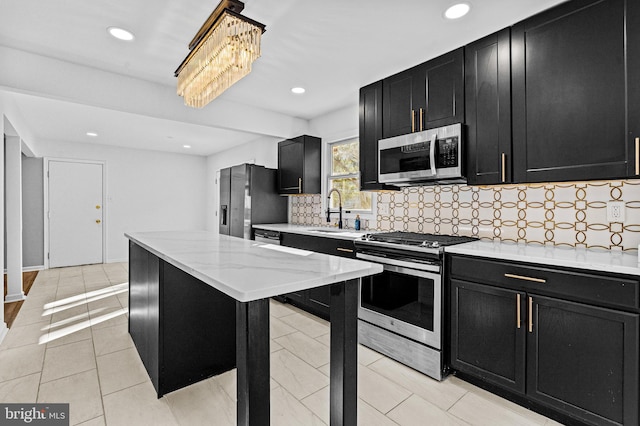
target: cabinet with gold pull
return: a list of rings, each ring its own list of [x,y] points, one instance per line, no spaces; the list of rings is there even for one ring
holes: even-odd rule
[[[392,137],[456,123],[464,122],[464,55],[462,47],[407,70],[383,79],[382,112],[383,110],[382,129],[384,138]]]
[[[458,375],[471,378],[486,388],[499,387],[536,410],[548,413],[550,409],[568,423],[577,419],[585,424],[602,425],[638,425],[640,316],[640,277],[505,261],[448,254],[449,278],[450,367]]]
[[[352,239],[333,238],[325,235],[321,236],[290,232],[280,232],[281,239],[280,243],[284,246],[342,257],[355,258],[356,253],[355,246]],[[287,294],[277,300],[290,303],[304,310],[328,320],[329,318],[330,302],[331,298],[330,291],[330,286],[324,286],[293,293]]]
[[[321,191],[321,139],[316,137],[305,135],[279,142],[278,145],[278,193],[283,195],[287,194],[291,195],[306,194],[319,194]]]
[[[507,28],[465,46],[465,115],[467,127],[466,151],[467,155],[467,180],[469,184],[480,185],[512,183],[512,168],[511,87],[511,55],[510,46],[511,38],[510,29]]]

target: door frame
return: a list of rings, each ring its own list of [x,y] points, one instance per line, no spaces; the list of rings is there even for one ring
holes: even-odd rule
[[[49,269],[49,254],[50,250],[49,243],[50,238],[49,215],[49,163],[53,161],[62,162],[86,164],[96,164],[102,166],[102,199],[101,203],[103,211],[102,216],[102,263],[105,263],[106,258],[107,236],[107,228],[108,224],[107,217],[106,194],[107,193],[106,174],[106,161],[98,160],[90,160],[53,157],[44,157],[43,162],[44,209],[43,213],[44,227],[44,245],[43,249],[44,265],[44,269]]]

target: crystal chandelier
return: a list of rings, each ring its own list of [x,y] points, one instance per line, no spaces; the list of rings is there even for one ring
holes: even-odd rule
[[[174,73],[177,78],[177,95],[184,97],[185,105],[197,108],[202,108],[251,71],[251,64],[261,55],[260,46],[261,36],[265,29],[264,25],[240,15],[244,5],[241,1],[233,0],[222,0],[198,32],[189,45],[190,53]]]

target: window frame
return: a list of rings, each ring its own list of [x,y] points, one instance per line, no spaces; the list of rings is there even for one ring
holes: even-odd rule
[[[354,136],[327,142],[324,151],[324,165],[323,169],[324,174],[322,196],[322,215],[326,216],[327,207],[329,204],[329,200],[327,196],[328,192],[331,187],[330,183],[332,179],[341,178],[355,178],[360,179],[360,171],[353,173],[336,176],[332,175],[333,160],[332,155],[332,148],[336,145],[351,143],[354,141],[360,142],[358,136]],[[375,193],[368,192],[371,197],[371,210],[353,209],[346,210],[343,206],[343,221],[349,220],[348,226],[353,229],[353,221],[358,214],[361,220],[375,220],[377,208],[376,204],[377,198]],[[339,209],[330,209],[332,213],[338,213]],[[332,220],[338,217],[332,214]]]

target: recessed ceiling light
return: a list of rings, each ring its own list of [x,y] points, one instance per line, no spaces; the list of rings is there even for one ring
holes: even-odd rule
[[[108,27],[107,30],[110,35],[120,40],[127,41],[131,41],[135,38],[134,34],[129,31],[122,28],[116,27]]]
[[[183,149],[184,148],[188,149],[191,148],[191,145],[183,145]]]
[[[466,15],[470,10],[470,5],[467,3],[460,3],[451,6],[446,10],[444,15],[448,19],[458,19]]]
[[[96,137],[99,135],[95,132],[86,132],[86,135],[92,137]]]
[[[301,94],[305,93],[306,90],[304,88],[300,87],[295,87],[291,89],[291,92],[295,94]]]

